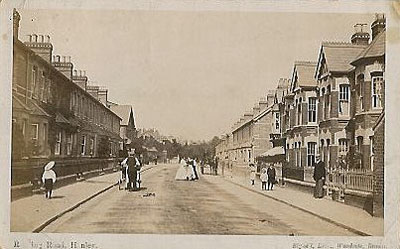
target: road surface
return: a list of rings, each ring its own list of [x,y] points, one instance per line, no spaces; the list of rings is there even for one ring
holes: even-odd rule
[[[76,233],[112,233],[135,234],[219,234],[242,235],[248,234],[261,235],[333,235],[348,236],[356,235],[347,230],[282,203],[276,201],[233,184],[217,176],[202,176],[200,180],[195,182],[187,181],[175,181],[174,178],[179,165],[158,165],[142,175],[144,189],[137,192],[128,192],[114,188],[86,203],[55,221],[45,228],[42,232]]]

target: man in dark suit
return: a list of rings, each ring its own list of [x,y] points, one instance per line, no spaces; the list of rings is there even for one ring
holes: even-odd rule
[[[276,172],[275,168],[273,168],[272,164],[269,164],[269,168],[267,169],[268,181],[268,185],[267,190],[272,190],[273,188],[274,183],[275,185],[276,179]]]
[[[314,169],[313,177],[316,183],[315,185],[314,192],[314,197],[317,198],[323,198],[324,195],[323,186],[325,182],[326,172],[325,165],[323,161],[321,161],[321,159],[320,155],[317,155],[316,157],[316,161]]]

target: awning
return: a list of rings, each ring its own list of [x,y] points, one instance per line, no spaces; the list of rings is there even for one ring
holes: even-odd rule
[[[271,157],[280,155],[284,155],[285,153],[284,148],[281,146],[277,146],[279,147],[275,147],[261,154],[259,157]]]

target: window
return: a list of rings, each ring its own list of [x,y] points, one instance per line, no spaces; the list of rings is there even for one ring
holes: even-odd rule
[[[363,104],[364,98],[363,100],[364,92],[364,76],[365,75],[361,74],[357,77],[358,91],[360,107],[360,110],[363,111],[364,111],[364,102]]]
[[[363,138],[362,136],[358,136],[357,139],[357,152],[362,153]]]
[[[31,89],[31,98],[35,93],[36,95],[36,91],[37,85],[36,87],[37,79],[37,70],[35,66],[32,70]]]
[[[330,168],[330,139],[326,139],[327,156],[326,160],[327,162],[328,167]]]
[[[296,165],[297,167],[301,167],[302,166],[301,159],[301,142],[297,142],[296,144],[295,142],[296,147],[295,152],[296,150]]]
[[[307,167],[308,165],[310,167],[314,165],[315,161],[316,144],[315,142],[308,142],[307,145]]]
[[[39,124],[34,124],[36,123],[32,124],[31,125],[31,130],[32,140],[36,140],[36,142],[39,136]]]
[[[55,155],[59,155],[61,154],[61,150],[62,134],[60,130],[56,135],[55,151],[55,153],[54,151]]]
[[[90,155],[92,155],[94,154],[94,140],[92,137],[90,140],[90,153],[89,151]]]
[[[280,114],[279,112],[275,112],[275,130],[279,132],[280,130]]]
[[[81,138],[81,152],[80,150],[81,155],[85,155],[86,149],[86,137],[84,134]]]
[[[46,72],[42,71],[40,83],[39,95],[39,99],[40,101],[44,101],[44,97],[45,83],[45,73]]]
[[[301,120],[302,122],[301,118],[302,114],[301,107],[302,102],[301,104],[302,101],[301,98],[300,98],[297,104],[297,125],[301,125]]]
[[[383,104],[383,77],[381,76],[377,76],[372,78],[372,107],[375,108],[382,108]]]
[[[316,122],[316,98],[311,98],[310,96],[308,104],[308,122]]]
[[[348,151],[348,140],[346,139],[339,139],[339,154],[342,155],[346,155]]]
[[[73,134],[69,134],[67,138],[67,155],[71,155],[72,153],[73,138]]]
[[[350,89],[349,85],[340,85],[339,88],[339,114],[344,115],[349,115],[349,111],[350,105],[349,106],[350,94]]]
[[[373,171],[374,169],[374,159],[375,151],[374,144],[374,140],[373,136],[370,136],[370,170]]]

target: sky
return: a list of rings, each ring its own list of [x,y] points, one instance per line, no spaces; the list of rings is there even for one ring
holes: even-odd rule
[[[266,95],[267,91],[275,89],[279,78],[290,78],[294,60],[317,61],[321,41],[349,41],[356,23],[367,23],[368,27],[374,19],[374,14],[339,14],[247,12],[189,11],[98,10],[20,10],[21,17],[19,38],[25,42],[28,34],[37,34],[50,35],[54,49],[53,54],[70,56],[76,70],[85,70],[91,84],[106,86],[109,90],[109,100],[121,104],[130,104],[134,108],[137,128],[155,128],[165,135],[170,135],[189,140],[206,140],[229,132],[232,125],[262,97]]]

